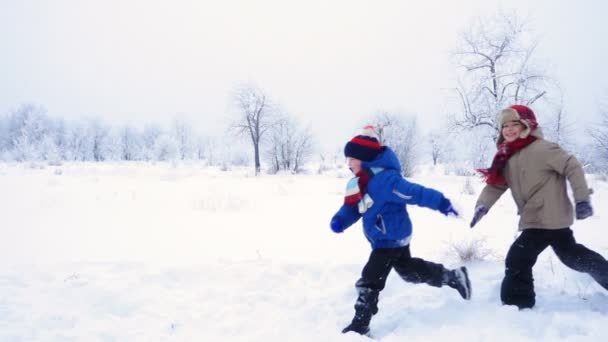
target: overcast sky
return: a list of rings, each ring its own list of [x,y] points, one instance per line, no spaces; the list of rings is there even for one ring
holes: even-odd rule
[[[537,57],[543,59],[564,90],[566,109],[577,118],[591,118],[601,97],[608,93],[608,27],[605,23],[608,6],[606,1],[584,1],[549,0],[533,1],[461,0],[457,1],[255,0],[182,1],[86,0],[5,0],[0,2],[0,114],[6,114],[25,102],[43,105],[52,116],[71,118],[98,116],[112,123],[167,122],[177,115],[191,119],[201,132],[221,131],[227,122],[230,89],[239,81],[254,81],[303,123],[311,123],[322,145],[338,144],[351,136],[364,118],[379,108],[417,114],[422,126],[427,127],[443,119],[445,90],[453,85],[454,67],[448,63],[449,51],[456,46],[458,34],[475,16],[491,13],[500,7],[531,18],[541,42]]]

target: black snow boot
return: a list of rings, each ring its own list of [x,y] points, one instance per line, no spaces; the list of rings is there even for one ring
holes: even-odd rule
[[[351,323],[346,327],[342,331],[342,333],[355,332],[362,335],[369,336],[370,329],[369,325],[371,318],[371,313],[368,313],[363,310],[357,310],[353,319]]]
[[[457,290],[462,297],[466,300],[470,300],[472,294],[472,290],[471,285],[466,267],[462,267],[448,271],[444,277],[444,283],[453,288]]]

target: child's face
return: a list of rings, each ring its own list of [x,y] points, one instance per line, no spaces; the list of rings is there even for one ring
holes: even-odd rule
[[[361,169],[361,167],[362,161],[351,157],[347,157],[346,160],[347,160],[347,164],[349,168],[353,174],[357,174]]]
[[[512,121],[505,123],[502,127],[502,135],[506,142],[512,142],[516,140],[520,137],[520,135],[523,130],[523,126],[520,122],[516,121]]]

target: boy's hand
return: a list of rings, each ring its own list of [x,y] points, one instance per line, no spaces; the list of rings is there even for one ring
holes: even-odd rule
[[[439,206],[438,210],[443,214],[447,216],[451,215],[455,216],[459,216],[459,214],[454,208],[451,203],[449,199],[445,198],[443,198]]]
[[[473,218],[470,224],[470,228],[472,228],[478,223],[480,219],[488,213],[488,209],[484,206],[482,205],[475,207],[475,210]]]
[[[344,228],[340,222],[338,218],[333,218],[330,223],[330,227],[334,233],[342,233],[344,230]]]

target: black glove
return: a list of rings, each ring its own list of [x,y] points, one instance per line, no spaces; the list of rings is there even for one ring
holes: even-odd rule
[[[470,227],[473,228],[479,221],[482,217],[488,213],[488,208],[482,205],[475,207],[474,215],[472,220],[470,224]]]
[[[584,201],[576,203],[576,219],[581,220],[585,219],[593,215],[593,209],[589,202],[587,201]]]

